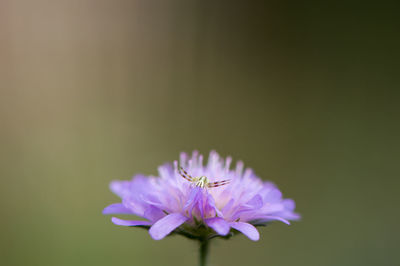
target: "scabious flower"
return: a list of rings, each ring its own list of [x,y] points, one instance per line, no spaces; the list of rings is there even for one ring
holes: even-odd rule
[[[123,226],[137,226],[149,229],[149,233],[153,239],[159,240],[172,233],[180,234],[195,239],[208,239],[218,236],[228,238],[239,231],[255,242],[259,239],[259,233],[255,226],[265,225],[275,220],[289,224],[289,220],[297,220],[300,216],[294,212],[295,204],[292,199],[283,199],[281,191],[271,182],[264,182],[249,168],[245,169],[243,164],[240,160],[234,169],[230,169],[231,157],[223,159],[214,150],[210,154],[207,164],[203,166],[203,156],[194,151],[191,157],[181,152],[179,164],[176,160],[173,165],[168,163],[158,167],[159,177],[151,176],[137,175],[130,181],[113,181],[110,185],[111,190],[121,198],[123,202],[110,205],[104,209],[103,214],[129,214],[141,217],[146,220],[123,220],[112,216],[112,223]]]

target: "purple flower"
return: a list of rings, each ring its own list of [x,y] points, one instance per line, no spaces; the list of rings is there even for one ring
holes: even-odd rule
[[[232,160],[229,156],[224,160],[215,151],[211,152],[206,166],[203,166],[203,156],[194,151],[191,157],[181,152],[179,165],[183,168],[181,173],[176,160],[173,164],[166,164],[158,167],[160,177],[137,175],[130,181],[113,181],[110,186],[111,190],[121,198],[123,202],[110,205],[104,209],[103,214],[129,214],[142,217],[146,220],[123,220],[112,216],[112,222],[117,225],[128,226],[135,226],[147,228],[152,238],[156,240],[160,240],[171,233],[177,233],[191,238],[206,239],[219,236],[228,238],[235,233],[240,232],[256,242],[259,238],[259,233],[255,226],[264,225],[272,221],[276,220],[289,224],[289,220],[299,219],[299,215],[294,213],[295,205],[294,201],[290,199],[283,199],[281,191],[271,182],[264,182],[254,174],[252,170],[248,168],[244,170],[243,163],[239,161],[234,169],[229,169]]]

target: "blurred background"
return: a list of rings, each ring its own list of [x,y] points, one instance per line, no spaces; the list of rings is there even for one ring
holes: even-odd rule
[[[101,212],[104,207],[120,200],[107,189],[112,179],[129,179],[134,173],[155,174],[158,165],[178,158],[179,152],[197,149],[207,155],[213,148],[223,156],[232,155],[235,160],[242,160],[262,178],[275,182],[287,197],[295,199],[303,219],[290,226],[279,223],[261,229],[261,241],[253,242],[242,236],[227,241],[215,240],[211,250],[210,265],[399,265],[398,246],[399,236],[399,102],[399,34],[398,11],[394,5],[328,1],[319,2],[253,1],[243,2],[199,0],[164,1],[90,0],[2,0],[0,4],[0,195],[0,265],[197,265],[197,244],[177,236],[154,242],[144,230],[114,226]]]

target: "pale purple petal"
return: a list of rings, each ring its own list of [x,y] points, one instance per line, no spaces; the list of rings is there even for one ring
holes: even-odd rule
[[[127,198],[123,198],[122,203],[125,207],[131,210],[131,212],[138,216],[142,216],[143,217],[145,211],[148,207],[148,205],[134,198],[130,197],[125,197]]]
[[[301,216],[298,214],[290,211],[287,211],[280,213],[280,217],[281,216],[285,219],[289,220],[293,220],[296,221],[301,219]]]
[[[165,214],[161,209],[160,209],[154,206],[150,206],[145,210],[144,214],[144,218],[145,218],[151,221],[155,221],[159,220],[166,215]]]
[[[239,231],[245,235],[251,240],[256,241],[258,241],[260,236],[258,230],[252,225],[248,223],[240,222],[233,222],[229,225],[233,228]]]
[[[225,213],[231,210],[234,205],[234,200],[232,197],[227,204],[222,208],[222,213]]]
[[[281,201],[282,196],[282,192],[277,188],[272,186],[273,185],[268,185],[272,187],[264,196],[263,200],[265,201],[263,202],[269,202],[273,203]]]
[[[258,194],[254,196],[251,200],[246,203],[246,205],[248,205],[254,208],[260,209],[263,205],[263,201],[262,197]]]
[[[149,232],[151,236],[154,240],[159,240],[163,238],[173,231],[175,229],[188,220],[188,218],[179,213],[172,213],[174,214],[170,214],[159,220],[150,228]]]
[[[127,208],[122,204],[120,203],[115,203],[117,204],[112,204],[108,206],[104,209],[102,213],[106,215],[109,214],[133,214],[131,210]]]
[[[286,209],[290,211],[294,211],[294,210],[296,206],[295,202],[293,201],[295,200],[290,199],[286,199],[282,201],[282,203]]]
[[[188,199],[183,208],[183,209],[187,209],[191,207],[192,207],[199,197],[199,193],[201,193],[201,188],[199,187],[196,187],[192,188],[189,194]]]
[[[142,221],[128,220],[124,220],[114,217],[112,217],[112,222],[117,225],[124,226],[147,226],[151,225],[151,222],[147,221]]]
[[[205,204],[206,206],[204,198],[201,194],[197,203],[198,209],[200,213],[201,218],[203,219],[204,218]]]
[[[290,222],[287,220],[281,217],[277,216],[265,216],[260,219],[261,222],[269,222],[275,220],[281,221],[282,222],[288,225],[290,225]]]
[[[112,181],[110,184],[110,190],[121,198],[130,194],[131,181]]]
[[[184,207],[183,206],[183,210],[189,213],[189,215],[192,215],[193,210],[199,202],[202,197],[202,190],[200,187],[196,187],[192,189],[190,193],[187,201]]]
[[[222,212],[216,207],[215,200],[210,193],[209,195],[208,193],[207,198],[207,206],[212,208],[218,216],[223,218],[224,216]]]
[[[230,230],[230,227],[228,223],[223,219],[219,217],[213,217],[215,218],[210,218],[205,220],[205,223],[210,227],[216,232],[220,235],[224,235],[224,236],[228,234]]]

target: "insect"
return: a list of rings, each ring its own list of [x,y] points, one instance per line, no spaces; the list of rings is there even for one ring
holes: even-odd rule
[[[212,188],[221,186],[226,185],[230,183],[230,181],[229,179],[221,181],[211,182],[210,183],[208,179],[206,176],[194,177],[190,176],[182,167],[179,167],[179,173],[183,178],[187,180],[193,184],[198,187],[205,188]]]

